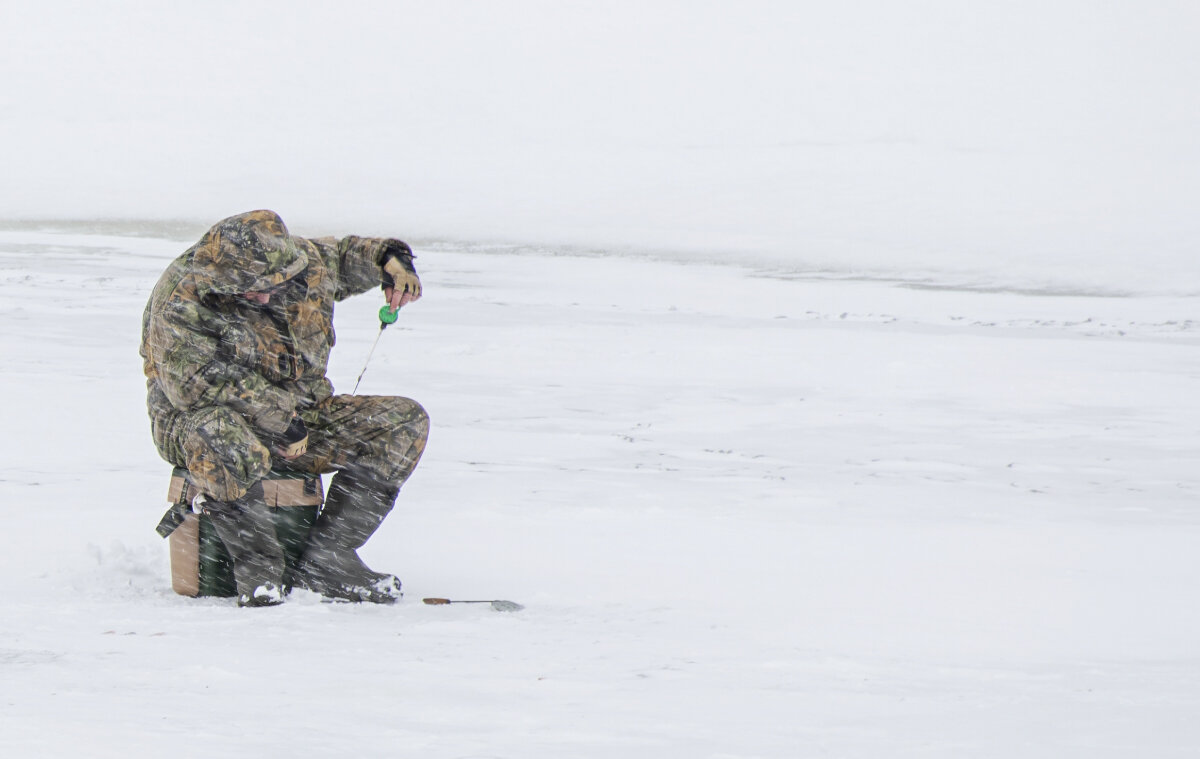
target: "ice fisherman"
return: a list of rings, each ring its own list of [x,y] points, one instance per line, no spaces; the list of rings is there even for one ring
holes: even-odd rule
[[[387,305],[394,311],[422,296],[410,246],[398,239],[357,237],[307,239],[291,235],[276,212],[258,210],[223,219],[168,267],[156,285],[144,313],[140,353],[144,360],[153,441],[164,460],[187,471],[190,482],[203,495],[194,502],[208,515],[232,558],[239,606],[270,606],[284,600],[284,560],[263,495],[262,481],[274,465],[309,474],[334,473],[307,548],[296,566],[291,582],[333,599],[393,603],[401,593],[397,577],[369,569],[356,553],[386,517],[424,450],[429,428],[428,415],[417,402],[404,397],[335,395],[325,372],[334,338],[333,303],[381,285]]]

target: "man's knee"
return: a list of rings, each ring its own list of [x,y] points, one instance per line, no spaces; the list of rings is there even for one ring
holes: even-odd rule
[[[393,443],[391,447],[395,449],[401,449],[415,446],[422,451],[429,434],[430,422],[428,413],[422,405],[412,399],[395,397],[396,409],[392,416],[393,428]]]
[[[423,440],[428,437],[430,422],[428,413],[423,406],[414,400],[408,399],[401,399],[406,401],[410,405],[407,414],[408,419],[407,423],[411,430],[413,435]]]
[[[425,409],[417,402],[408,398],[397,396],[376,396],[371,398],[369,404],[355,415],[361,420],[367,421],[363,429],[374,427],[373,433],[367,433],[390,447],[397,443],[405,444],[417,438],[423,439],[428,436],[429,426],[429,416]]]
[[[271,452],[262,443],[240,414],[223,407],[212,407],[193,414],[185,426],[180,444],[191,481],[206,494],[217,500],[235,500],[245,494],[246,490],[267,475],[271,466]]]
[[[375,461],[363,462],[370,468],[378,469],[377,475],[388,481],[403,481],[414,469],[424,450],[429,433],[430,424],[428,412],[417,401],[402,397],[380,398],[383,407],[381,416],[387,432],[376,439],[375,450],[366,457]]]

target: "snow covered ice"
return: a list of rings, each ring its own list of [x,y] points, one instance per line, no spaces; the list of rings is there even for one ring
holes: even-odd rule
[[[0,281],[5,439],[0,475],[7,530],[0,562],[0,752],[5,756],[713,757],[1193,757],[1200,751],[1200,568],[1196,429],[1200,428],[1200,278],[1197,274],[1197,12],[1184,6],[1017,3],[968,11],[958,3],[744,3],[563,4],[507,1],[481,4],[360,3],[343,9],[291,4],[6,4],[0,32],[0,122],[7,147],[0,198]],[[170,592],[165,542],[155,534],[170,473],[151,445],[137,348],[143,305],[162,268],[219,217],[271,207],[299,234],[398,234],[413,244],[426,295],[383,334],[359,392],[410,395],[428,408],[434,424],[426,456],[364,558],[404,580],[406,599],[392,608],[327,603],[300,591],[279,608],[239,611],[230,599],[187,599]],[[330,378],[348,393],[377,334],[378,296],[339,303]],[[502,615],[483,605],[424,606],[425,597],[516,600],[524,610]]]
[[[431,244],[419,247],[428,295],[384,335],[362,392],[401,392],[421,399],[437,423],[427,456],[365,558],[402,574],[409,599],[394,609],[328,604],[304,593],[281,608],[249,613],[224,600],[187,600],[170,592],[164,542],[153,532],[168,478],[146,435],[136,342],[141,306],[157,273],[186,240],[11,228],[0,235],[3,315],[10,347],[2,391],[24,402],[9,409],[11,444],[0,473],[10,520],[3,647],[6,753],[61,753],[86,745],[93,756],[166,753],[473,756],[1126,755],[1186,756],[1196,744],[1197,670],[1195,421],[1196,326],[1181,320],[1192,299],[1047,296],[918,289],[880,282],[769,278],[733,267],[538,255]],[[375,334],[375,297],[340,304],[332,380],[346,388]],[[514,598],[528,607],[518,615],[418,603],[425,596]],[[346,709],[357,728],[338,731],[321,713]],[[89,293],[87,310],[64,307],[62,291]]]

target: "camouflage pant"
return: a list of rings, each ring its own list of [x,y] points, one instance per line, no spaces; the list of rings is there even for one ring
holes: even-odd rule
[[[384,482],[398,485],[408,478],[420,459],[428,434],[429,424],[426,412],[417,402],[398,396],[333,396],[300,414],[309,432],[308,453],[288,462],[273,455],[268,442],[261,440],[240,414],[226,407],[212,407],[197,412],[178,414],[166,424],[155,424],[155,443],[166,461],[188,469],[191,483],[214,499],[224,501],[239,499],[251,485],[265,477],[274,465],[314,474],[331,472],[353,466]]]

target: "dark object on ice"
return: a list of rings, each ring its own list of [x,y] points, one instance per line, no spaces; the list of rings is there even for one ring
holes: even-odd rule
[[[454,600],[443,598],[426,598],[422,601],[428,605],[444,605],[461,603],[466,604],[472,604],[483,603],[490,604],[493,610],[507,612],[519,611],[525,608],[523,605],[507,600]]]
[[[401,583],[393,574],[374,572],[363,563],[357,552],[377,529],[393,507],[398,494],[398,486],[373,477],[365,470],[349,468],[334,474],[324,505],[314,526],[305,551],[293,573],[294,584],[332,598],[356,602],[393,603],[401,597]]]
[[[233,560],[210,515],[193,513],[190,504],[199,492],[187,482],[185,469],[175,468],[168,496],[172,505],[158,526],[161,535],[165,524],[179,522],[163,537],[170,536],[172,589],[181,595],[227,597],[238,595]],[[266,508],[283,554],[283,592],[291,585],[290,576],[308,544],[308,538],[322,500],[320,476],[273,470],[261,484]]]

